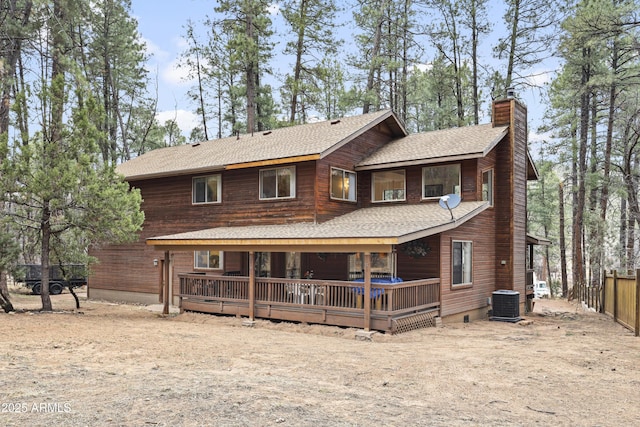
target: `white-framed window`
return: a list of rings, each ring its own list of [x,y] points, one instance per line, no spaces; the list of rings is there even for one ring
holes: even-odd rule
[[[336,168],[331,168],[331,181],[330,185],[331,191],[331,198],[334,199],[352,201],[356,201],[356,173],[354,172]]]
[[[296,175],[296,171],[294,166],[266,169],[260,171],[260,200],[287,198],[295,198]]]
[[[493,169],[489,169],[482,173],[482,201],[488,201],[491,207],[494,203],[493,196],[494,191],[493,188]]]
[[[473,267],[472,263],[473,245],[471,241],[458,241],[454,240],[452,243],[452,285],[471,285],[473,277],[472,276]]]
[[[194,267],[197,269],[221,269],[223,264],[223,251],[194,251]]]
[[[192,178],[192,204],[216,203],[220,203],[221,199],[222,189],[221,191],[222,182],[220,174]]]
[[[405,197],[406,182],[404,170],[396,170],[392,171],[374,172],[372,175],[372,202],[404,201],[406,196]]]
[[[461,169],[459,164],[454,164],[450,165],[430,166],[423,168],[422,175],[423,199],[438,198],[444,195],[451,194],[455,194],[460,195]]]

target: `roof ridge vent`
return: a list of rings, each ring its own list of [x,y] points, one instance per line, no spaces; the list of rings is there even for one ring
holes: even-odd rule
[[[338,124],[342,121],[339,119],[335,120],[334,120],[329,123],[332,125]]]

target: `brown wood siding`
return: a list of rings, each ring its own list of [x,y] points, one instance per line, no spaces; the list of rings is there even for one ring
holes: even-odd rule
[[[417,165],[404,168],[393,168],[387,170],[404,170],[406,182],[406,201],[396,202],[372,203],[371,199],[372,195],[371,191],[372,173],[376,171],[360,171],[358,177],[358,196],[361,201],[362,207],[378,206],[382,204],[391,203],[416,204],[419,203],[434,203],[438,201],[432,199],[426,200],[422,199],[422,171],[425,165]],[[460,164],[461,172],[462,200],[469,201],[475,201],[479,200],[479,194],[477,186],[478,180],[478,159],[469,159],[458,162],[438,163],[433,166]]]
[[[282,224],[305,221],[324,221],[358,208],[371,206],[371,171],[358,172],[358,203],[330,199],[330,167],[352,170],[358,161],[392,139],[390,129],[379,128],[368,132],[321,160],[296,164],[296,199],[259,201],[259,168],[237,169],[222,172],[222,204],[191,205],[192,175],[133,182],[142,191],[145,222],[138,243],[91,249],[91,254],[101,259],[89,280],[90,288],[140,292],[157,294],[159,287],[159,267],[153,265],[153,259],[163,259],[165,254],[146,245],[145,240],[150,237],[221,226],[237,226],[257,224]],[[481,199],[482,171],[494,167],[494,206],[452,231],[425,239],[432,250],[425,258],[413,259],[398,248],[398,275],[405,280],[441,277],[442,316],[486,307],[487,299],[495,289],[514,289],[520,291],[522,302],[525,296],[526,268],[526,110],[514,100],[497,101],[493,112],[494,124],[511,126],[509,133],[486,158],[461,161],[462,199],[469,201]],[[451,288],[451,239],[473,241],[474,285],[467,288]],[[348,254],[329,254],[324,260],[313,252],[302,256],[302,270],[314,270],[315,277],[330,280],[345,280],[348,276]],[[437,202],[422,200],[422,165],[405,167],[407,183],[405,204]],[[177,293],[178,273],[193,271],[193,252],[174,252],[172,256],[173,295]],[[225,253],[225,270],[248,274],[248,258],[246,253]],[[284,270],[284,257],[272,257],[272,275],[280,275]],[[515,124],[511,124],[511,109]]]
[[[241,275],[248,275],[248,259],[246,254],[238,252],[224,252],[224,271],[235,272],[240,272]]]
[[[222,172],[222,203],[192,205],[192,179],[195,175],[137,181],[132,184],[141,190],[143,201],[142,208],[145,213],[145,221],[138,242],[128,245],[94,248],[91,253],[100,260],[89,280],[89,287],[97,289],[109,289],[135,292],[158,293],[158,276],[152,260],[164,258],[164,253],[156,251],[145,244],[146,238],[207,228],[232,225],[273,224],[314,220],[314,192],[315,162],[305,162],[296,165],[296,198],[265,201],[259,201],[259,168],[233,170]],[[175,284],[179,272],[193,271],[193,252],[174,254],[173,280]],[[240,259],[231,259],[233,271],[242,265]]]
[[[495,149],[496,154],[495,193],[496,231],[495,235],[496,243],[497,281],[500,289],[511,289],[520,292],[520,298],[523,303],[526,295],[526,204],[527,134],[526,108],[515,100],[511,99],[496,102],[493,109],[495,125],[510,125],[509,133],[498,145]],[[499,263],[503,260],[507,263],[504,267]]]
[[[319,253],[303,253],[301,259],[302,273],[309,271],[313,271],[313,278],[317,279],[332,280],[348,280],[348,255],[339,253],[317,254]]]
[[[527,164],[528,160],[527,151],[527,117],[526,108],[517,102],[513,102],[513,125],[512,127],[514,135],[514,169],[513,173],[514,187],[513,210],[514,208],[513,221],[514,236],[513,245],[514,273],[513,279],[514,283],[513,289],[520,293],[520,301],[524,302],[526,298],[526,252],[527,248],[526,243],[527,223]]]
[[[435,235],[420,240],[425,243],[430,249],[428,253],[425,257],[418,258],[414,258],[406,254],[402,249],[402,245],[399,246],[397,252],[397,275],[405,281],[440,277],[440,235]]]
[[[362,203],[362,194],[358,190],[356,202],[337,200],[331,198],[330,188],[331,180],[331,168],[334,167],[353,172],[357,163],[392,140],[390,130],[385,126],[380,125],[366,133],[356,138],[348,144],[340,148],[323,159],[317,162],[316,179],[317,187],[316,208],[318,221],[322,222],[357,209]],[[357,177],[357,185],[359,189],[360,173]]]
[[[476,159],[462,161],[461,163],[462,199],[466,201],[476,201],[481,199],[477,188],[478,178],[478,160]]]
[[[514,102],[516,101],[508,99],[505,99],[494,102],[492,109],[492,124],[494,127],[503,126],[511,126],[511,105],[512,101]]]
[[[264,168],[249,168],[218,172],[222,177],[222,203],[192,205],[192,178],[203,174],[135,181],[131,184],[141,190],[143,199],[142,209],[145,213],[145,222],[137,243],[124,246],[109,246],[92,249],[92,255],[98,257],[100,263],[94,269],[89,281],[91,288],[153,293],[158,293],[158,275],[152,259],[161,259],[165,255],[144,244],[149,237],[223,226],[237,226],[257,224],[278,224],[328,219],[358,208],[356,203],[331,200],[329,189],[331,165],[353,171],[356,163],[392,139],[392,132],[386,125],[381,124],[318,162],[305,162],[296,164],[296,195],[295,199],[269,200],[259,200],[259,171]],[[193,252],[173,254],[173,281],[177,283],[177,273],[193,271]],[[244,274],[248,274],[246,254],[225,254],[225,267],[226,271],[240,271]],[[274,267],[280,268],[280,263],[274,258]],[[345,263],[343,270],[346,277],[347,268]]]
[[[454,230],[442,234],[440,244],[440,255],[442,268],[440,276],[441,282],[441,313],[443,317],[486,307],[488,311],[487,298],[491,296],[493,291],[500,287],[495,272],[496,259],[493,235],[495,219],[494,210],[487,210]],[[472,260],[473,268],[472,286],[462,287],[452,287],[452,240],[471,241],[473,250]]]

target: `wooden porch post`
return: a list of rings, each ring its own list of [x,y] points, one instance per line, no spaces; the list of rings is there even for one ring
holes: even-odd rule
[[[364,331],[370,331],[371,315],[371,252],[365,252],[364,255],[364,317]]]
[[[249,317],[252,322],[254,320],[255,300],[255,252],[251,251],[249,253]]]
[[[159,260],[159,261],[158,284],[158,295],[159,299],[158,302],[163,304],[164,300],[164,261],[163,259]]]
[[[169,315],[169,298],[170,300],[169,283],[170,266],[169,257],[169,251],[165,251],[164,258],[164,293],[163,291],[164,300],[163,315]]]

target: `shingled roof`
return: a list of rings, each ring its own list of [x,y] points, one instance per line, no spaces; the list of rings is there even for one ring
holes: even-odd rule
[[[384,121],[398,137],[407,135],[405,128],[391,110],[382,110],[374,113],[277,129],[202,142],[198,144],[183,145],[153,150],[118,166],[117,170],[129,180],[178,175],[219,170],[278,159],[296,161],[317,159],[324,157],[351,140]]]
[[[470,126],[413,134],[396,140],[386,145],[356,165],[356,170],[361,170],[400,166],[411,164],[421,164],[484,157],[504,138],[508,131],[508,126],[493,127],[491,123],[482,125]]]
[[[324,247],[323,251],[341,250],[340,244],[378,246],[381,251],[388,249],[393,245],[400,244],[455,228],[483,211],[489,206],[488,202],[480,201],[461,202],[451,213],[436,203],[427,203],[416,205],[393,205],[364,208],[335,218],[323,223],[296,223],[277,225],[260,225],[236,227],[219,227],[146,239],[148,245],[155,245],[158,250],[168,246],[194,247],[203,246],[212,249],[227,250],[229,246],[238,249],[251,247],[255,250],[271,250],[275,247],[287,248],[288,252],[307,246]]]

